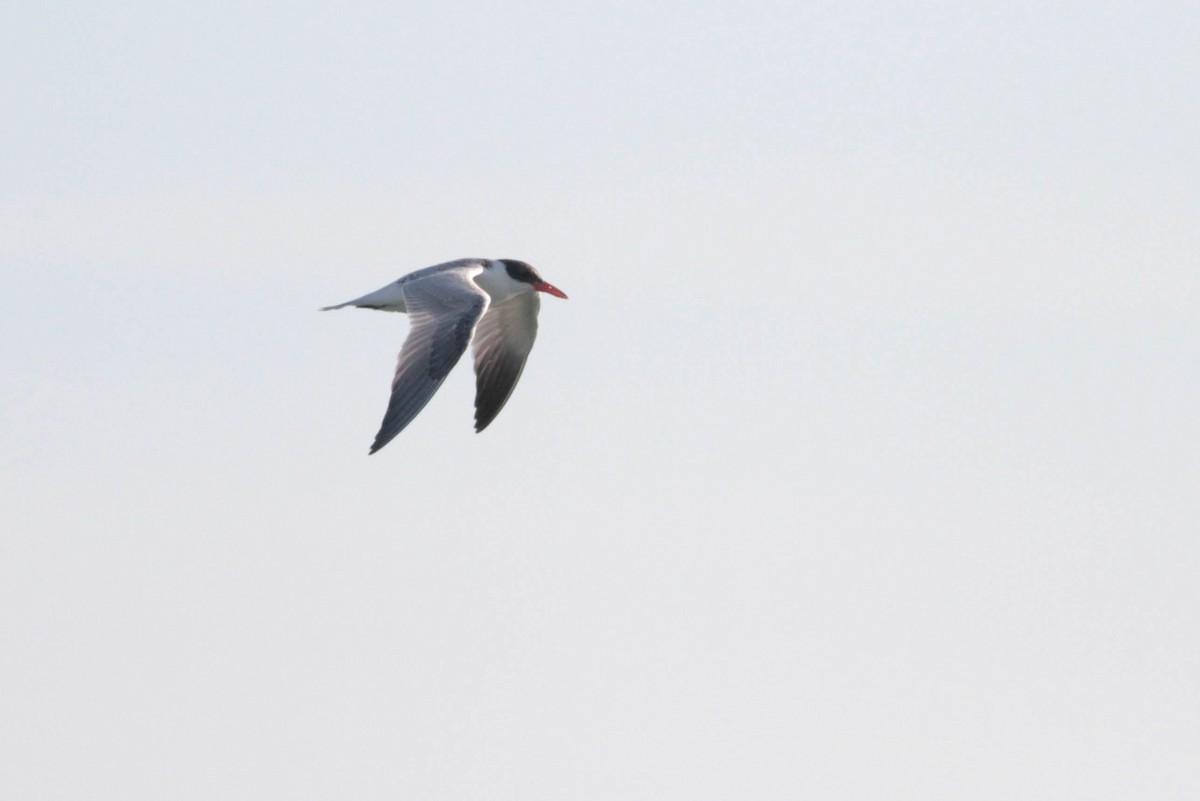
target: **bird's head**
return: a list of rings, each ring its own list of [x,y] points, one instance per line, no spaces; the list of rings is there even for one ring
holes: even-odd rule
[[[529,264],[518,260],[506,259],[498,259],[488,265],[494,269],[503,269],[512,280],[530,285],[534,290],[552,295],[564,299],[568,297],[564,292],[544,280],[536,270]]]

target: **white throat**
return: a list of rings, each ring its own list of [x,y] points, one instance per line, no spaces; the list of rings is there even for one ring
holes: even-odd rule
[[[513,279],[508,273],[506,266],[501,262],[493,260],[474,277],[475,282],[490,296],[493,302],[499,301],[523,292],[531,292],[535,291],[530,284]]]

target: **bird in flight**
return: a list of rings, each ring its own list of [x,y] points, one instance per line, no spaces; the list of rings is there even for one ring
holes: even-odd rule
[[[354,307],[409,313],[411,327],[399,355],[387,410],[369,453],[375,453],[401,432],[422,411],[471,342],[476,376],[475,431],[480,432],[490,424],[507,402],[522,372],[536,336],[540,292],[566,299],[568,295],[542,279],[536,270],[525,262],[508,259],[465,258],[417,270],[382,288],[351,301],[322,308],[326,310]]]

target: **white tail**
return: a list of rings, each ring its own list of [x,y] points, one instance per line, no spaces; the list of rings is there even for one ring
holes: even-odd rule
[[[397,312],[405,312],[406,308],[403,293],[399,282],[393,282],[385,287],[353,300],[340,304],[322,307],[321,311],[340,309],[351,306]]]

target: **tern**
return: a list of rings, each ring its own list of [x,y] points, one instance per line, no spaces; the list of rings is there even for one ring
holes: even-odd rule
[[[565,299],[568,295],[544,280],[534,268],[525,262],[509,259],[465,258],[417,270],[382,288],[351,301],[320,309],[324,311],[352,307],[409,313],[411,327],[399,354],[387,410],[369,453],[374,454],[399,434],[422,411],[471,342],[476,375],[475,430],[480,433],[492,422],[504,406],[520,378],[536,336],[541,292]]]

